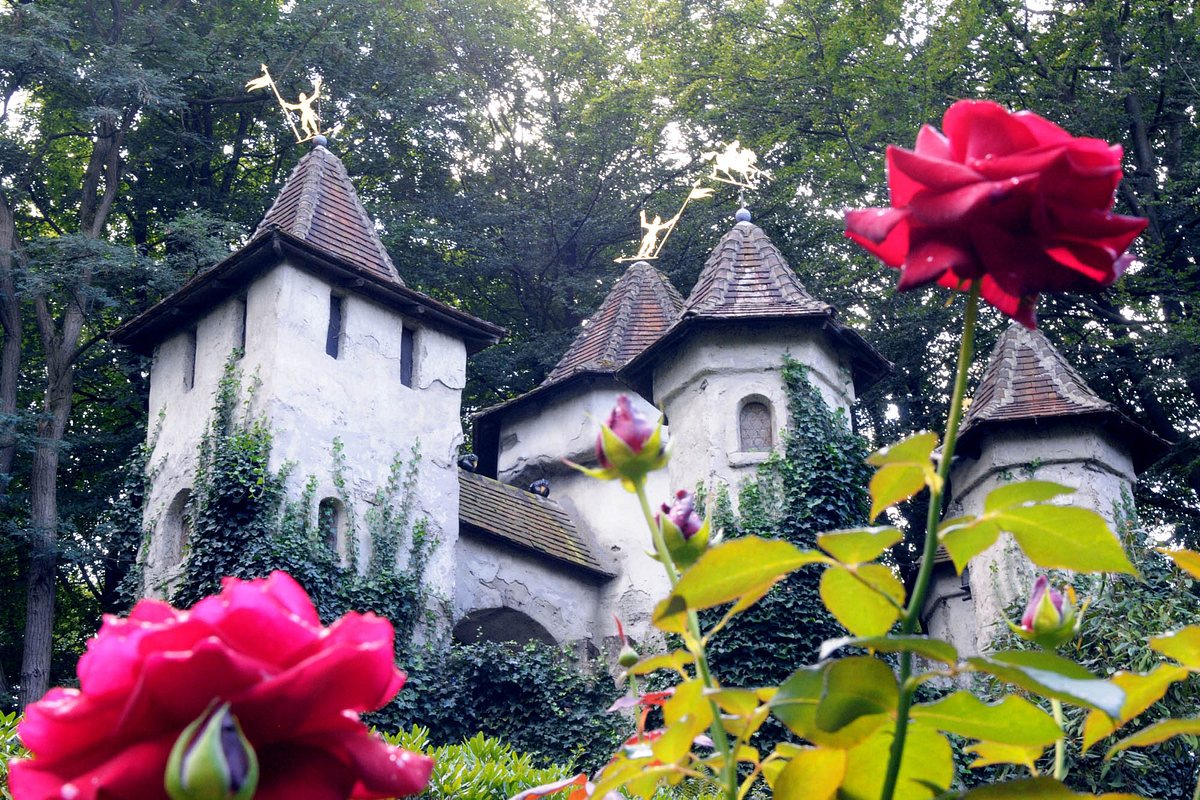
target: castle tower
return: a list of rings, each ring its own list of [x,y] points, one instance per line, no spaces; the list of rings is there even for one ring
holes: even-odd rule
[[[713,249],[676,323],[621,371],[620,376],[663,409],[670,425],[674,450],[669,472],[673,485],[685,488],[713,479],[725,483],[733,493],[779,445],[779,433],[787,420],[787,399],[780,367],[787,356],[809,367],[809,377],[831,408],[848,411],[858,392],[876,380],[891,366],[861,336],[837,320],[833,307],[812,297],[767,235],[750,221],[750,213],[742,208],[733,227]]]
[[[271,468],[291,462],[289,494],[297,498],[311,475],[330,546],[347,553],[347,531],[357,531],[361,565],[368,555],[365,515],[377,488],[385,485],[393,459],[420,443],[421,459],[416,489],[415,515],[427,518],[439,542],[426,575],[434,587],[448,590],[453,579],[459,488],[454,462],[462,434],[459,416],[467,355],[496,341],[503,330],[406,287],[357,197],[343,165],[318,136],[316,146],[300,160],[249,243],[114,333],[116,341],[153,357],[150,379],[150,420],[161,419],[151,463],[154,477],[147,496],[146,519],[152,530],[146,565],[147,592],[163,593],[184,558],[188,534],[188,508],[199,443],[211,418],[215,395],[226,364],[234,357],[244,388],[253,385],[248,413],[265,417],[274,435]],[[333,463],[338,442],[348,467],[342,475]]]
[[[1165,453],[1166,444],[1099,397],[1042,333],[1012,322],[1000,337],[964,416],[951,474],[947,517],[982,513],[985,495],[1005,483],[1030,479],[1047,480],[1077,489],[1064,502],[1095,510],[1113,524],[1117,504],[1130,495],[1137,475]],[[964,656],[986,648],[1011,603],[1026,598],[1036,570],[1005,534],[996,544],[973,559],[963,576],[958,576],[944,553],[935,567],[933,588],[923,614],[931,634],[952,640]]]
[[[599,482],[564,465],[563,459],[594,466],[597,424],[608,416],[618,394],[629,394],[635,406],[652,421],[660,415],[657,409],[618,380],[615,372],[671,326],[684,302],[670,282],[647,262],[635,262],[622,275],[543,383],[526,394],[480,412],[475,418],[474,441],[480,472],[496,475],[501,481],[523,488],[538,479],[549,479],[551,496],[578,524],[581,535],[593,542],[605,569],[614,577],[598,587],[599,601],[592,624],[598,640],[614,635],[612,615],[619,615],[631,636],[639,640],[650,634],[651,600],[665,594],[668,588],[662,568],[643,554],[649,547],[646,527],[635,499],[616,482]],[[668,498],[671,487],[664,472],[650,475],[648,491],[652,500]]]

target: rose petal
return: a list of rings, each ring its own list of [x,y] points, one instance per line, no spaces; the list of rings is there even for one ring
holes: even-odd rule
[[[157,740],[132,743],[117,749],[108,757],[102,754],[98,760],[82,758],[68,768],[58,765],[52,767],[38,758],[15,761],[10,763],[10,788],[15,799],[22,800],[60,800],[66,796],[76,800],[113,800],[117,798],[136,798],[140,800],[166,800],[167,796],[164,786],[164,773],[175,736]]]
[[[999,181],[980,182],[945,192],[923,191],[914,196],[909,206],[915,221],[928,226],[964,226],[985,215],[991,223],[1002,223],[1013,218],[1027,217],[1027,208],[1038,179],[1037,175],[1027,175]]]
[[[944,115],[942,129],[950,142],[954,160],[967,163],[969,159],[984,159],[988,156],[997,157],[1036,147],[1040,144],[1029,127],[1001,106],[989,101],[961,100],[951,105]]]
[[[897,287],[898,291],[905,291],[923,286],[936,281],[948,270],[952,269],[960,277],[978,271],[974,254],[970,248],[957,242],[934,239],[913,247],[901,270],[901,277]]]
[[[953,161],[931,158],[897,147],[888,147],[887,152],[889,182],[892,204],[903,207],[920,190],[945,191],[980,182],[983,178],[978,171]]]
[[[846,236],[857,242],[870,252],[892,267],[901,267],[909,247],[909,226],[907,222],[908,211],[899,209],[863,209],[845,211]],[[877,242],[874,237],[883,236]]]
[[[323,748],[305,744],[289,744],[260,749],[257,753],[260,767],[260,781],[254,796],[256,800],[295,800],[300,797],[306,800],[344,800],[350,795],[355,781],[350,766]]]
[[[931,158],[949,160],[953,159],[952,150],[949,141],[942,133],[928,124],[920,126],[914,149],[917,154]]]
[[[322,743],[340,753],[349,760],[358,779],[352,796],[358,798],[387,798],[420,793],[427,785],[434,763],[432,758],[389,745],[381,739],[371,734],[363,727],[359,733],[344,733],[323,737]]]

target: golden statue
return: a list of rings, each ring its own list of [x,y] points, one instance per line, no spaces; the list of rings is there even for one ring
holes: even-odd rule
[[[642,260],[656,260],[659,254],[690,201],[694,199],[702,199],[712,195],[713,189],[694,185],[676,214],[664,222],[660,215],[655,215],[652,221],[648,219],[644,209],[640,211],[640,225],[644,231],[637,254],[633,256],[625,256],[615,259],[619,263]]]
[[[739,140],[735,140],[719,152],[709,152],[702,154],[702,160],[713,160],[713,169],[709,177],[714,180],[747,189],[757,189],[759,179],[766,173],[757,167],[757,155],[750,149],[741,149]]]
[[[322,80],[319,76],[314,79],[312,96],[301,91],[297,103],[290,103],[283,98],[266,65],[261,64],[262,74],[246,84],[246,89],[250,91],[266,88],[271,88],[291,127],[298,143],[302,143],[322,134],[319,117],[314,107],[321,94]],[[295,124],[298,115],[300,128]]]

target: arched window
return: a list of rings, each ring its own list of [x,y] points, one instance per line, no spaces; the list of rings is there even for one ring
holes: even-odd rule
[[[773,441],[772,416],[770,407],[763,400],[753,399],[743,403],[739,413],[739,448],[741,452],[767,452],[772,449]]]
[[[192,534],[191,527],[190,509],[191,489],[186,487],[177,493],[168,507],[164,520],[163,528],[164,546],[163,545],[164,560],[167,566],[174,566],[182,561],[187,552]]]
[[[335,498],[328,497],[321,500],[318,506],[318,536],[323,545],[332,552],[339,553],[346,529],[346,517],[345,508],[341,501]]]
[[[498,642],[514,642],[522,644],[532,641],[553,645],[558,643],[545,627],[523,612],[505,607],[475,610],[468,614],[454,626],[452,634],[455,641],[466,644],[473,644],[481,641]]]

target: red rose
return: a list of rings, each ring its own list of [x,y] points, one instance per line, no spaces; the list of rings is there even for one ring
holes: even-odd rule
[[[11,763],[10,786],[15,800],[39,800],[43,798],[165,800],[164,775],[173,743],[217,698],[226,702],[256,754],[260,769],[257,800],[385,798],[422,792],[432,769],[431,759],[393,747],[370,733],[357,714],[382,707],[402,686],[406,677],[395,665],[391,622],[371,614],[348,613],[328,629],[322,626],[306,593],[290,576],[277,571],[264,580],[225,579],[221,593],[198,602],[190,611],[180,611],[161,601],[141,600],[127,619],[108,616],[77,666],[80,689],[52,689],[42,700],[29,706],[18,733],[34,757]]]
[[[887,153],[891,208],[847,210],[845,234],[901,273],[898,289],[903,291],[933,283],[964,291],[978,279],[982,299],[1029,328],[1036,327],[1035,306],[1040,291],[1094,291],[1112,284],[1132,259],[1123,252],[1147,225],[1147,220],[1111,214],[1116,186],[1121,178],[1122,148],[1097,139],[1077,138],[1031,112],[1011,113],[993,102],[962,100],[949,107],[943,118],[943,133],[923,125],[913,151],[889,146]]]

